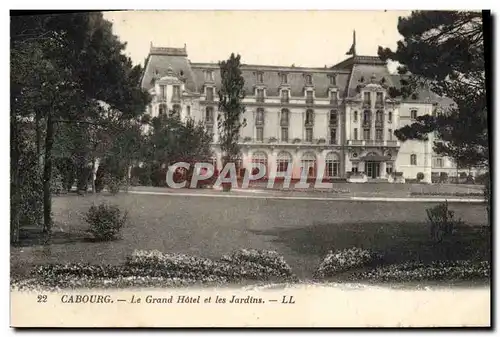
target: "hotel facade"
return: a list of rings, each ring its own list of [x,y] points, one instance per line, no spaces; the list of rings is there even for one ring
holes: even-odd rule
[[[241,131],[241,152],[237,164],[237,168],[252,169],[252,162],[266,165],[268,177],[292,167],[292,179],[298,179],[305,173],[310,179],[319,176],[329,179],[344,179],[361,182],[372,181],[402,181],[415,178],[422,172],[424,182],[431,182],[431,175],[443,172],[453,175],[456,171],[450,159],[435,156],[432,149],[433,135],[426,141],[411,141],[401,142],[394,135],[395,130],[411,123],[419,116],[434,113],[448,103],[430,91],[423,90],[409,99],[389,97],[388,88],[400,86],[399,75],[394,75],[389,72],[387,64],[377,57],[355,55],[331,67],[311,68],[288,66],[242,65],[246,96],[244,100],[246,125]],[[153,117],[173,112],[183,120],[190,118],[202,122],[213,135],[214,164],[220,170],[222,165],[217,131],[218,98],[217,91],[221,82],[219,65],[215,63],[191,63],[186,48],[165,48],[151,46],[140,85],[154,97],[146,112]]]

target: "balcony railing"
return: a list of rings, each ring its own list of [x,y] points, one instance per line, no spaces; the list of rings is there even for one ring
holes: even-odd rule
[[[306,98],[306,104],[314,104],[314,98]]]
[[[382,101],[377,101],[375,104],[375,108],[383,108],[384,106],[384,102]]]
[[[329,124],[331,126],[338,126],[338,119],[330,119]]]
[[[261,103],[265,101],[265,98],[262,96],[257,96],[256,98],[256,102],[260,102]]]
[[[370,127],[371,125],[371,121],[369,120],[363,120],[362,124],[364,128],[365,127]]]
[[[289,97],[281,97],[281,103],[289,103],[290,100]]]
[[[364,108],[371,108],[371,101],[363,101],[362,106]]]
[[[400,142],[397,140],[387,140],[386,142],[386,146],[397,147],[401,146],[400,145]]]
[[[375,123],[375,127],[379,127],[382,128],[383,126],[383,121],[381,120],[376,120]]]
[[[365,141],[361,140],[348,140],[348,145],[357,146],[363,146]]]
[[[313,126],[314,123],[313,120],[306,120],[305,122],[305,126]]]

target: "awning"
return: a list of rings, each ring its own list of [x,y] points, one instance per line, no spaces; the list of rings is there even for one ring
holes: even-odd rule
[[[370,161],[379,162],[392,160],[390,156],[374,155],[366,155],[368,156],[360,157],[360,160],[365,161]]]

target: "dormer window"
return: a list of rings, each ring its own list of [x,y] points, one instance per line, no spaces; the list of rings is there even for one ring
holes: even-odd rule
[[[164,85],[160,85],[160,98],[161,100],[165,100],[166,98],[166,86]]]
[[[313,91],[311,90],[307,90],[306,93],[306,103],[312,103],[314,102]]]
[[[336,75],[332,74],[333,75],[329,75],[329,81],[331,86],[335,86],[336,84]]]
[[[214,99],[214,88],[212,87],[207,87],[206,90],[206,101],[208,101],[212,102]]]
[[[332,91],[331,90],[330,95],[331,104],[337,104],[338,102],[338,92],[336,91]]]
[[[307,85],[312,85],[312,76],[310,74],[306,74],[305,77],[306,86]]]
[[[181,97],[180,92],[180,86],[178,85],[174,85],[173,88],[173,94],[172,101],[176,101],[176,102],[180,101]]]
[[[364,92],[363,99],[363,103],[368,104],[371,102],[370,93],[371,92]]]
[[[213,82],[214,80],[214,71],[212,70],[206,70],[205,74],[206,80],[206,81]]]
[[[283,73],[281,75],[280,73],[281,82],[282,84],[286,84],[288,83],[288,79],[287,74]]]
[[[256,101],[259,102],[264,102],[264,89],[256,89]]]
[[[281,90],[281,102],[284,103],[288,103],[289,101],[289,90]]]
[[[257,72],[256,74],[257,78],[257,82],[259,83],[263,83],[263,73],[261,72]]]

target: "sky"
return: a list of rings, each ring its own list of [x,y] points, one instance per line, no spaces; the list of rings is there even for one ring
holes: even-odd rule
[[[186,44],[189,59],[193,62],[216,62],[228,58],[232,52],[241,54],[243,63],[249,64],[314,67],[332,66],[350,56],[345,55],[353,42],[353,30],[356,30],[356,51],[358,55],[377,55],[378,45],[394,48],[401,37],[397,30],[398,17],[410,15],[408,11],[335,11],[322,10],[318,11],[127,11],[105,12],[104,17],[113,23],[114,33],[119,36],[122,42],[127,42],[126,52],[132,59],[134,63],[143,63],[148,54],[151,42],[155,47],[182,47]]]

